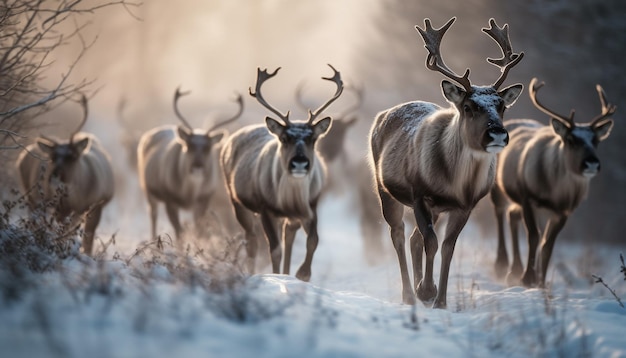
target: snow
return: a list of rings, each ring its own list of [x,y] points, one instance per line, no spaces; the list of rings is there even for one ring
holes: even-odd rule
[[[552,286],[549,290],[508,287],[494,278],[492,272],[496,244],[494,237],[480,238],[479,230],[470,222],[459,239],[451,267],[447,310],[436,310],[419,303],[412,307],[401,303],[399,268],[389,239],[385,237],[380,263],[372,266],[366,263],[358,223],[348,195],[332,194],[320,206],[320,243],[313,262],[313,277],[309,284],[290,276],[269,274],[267,269],[246,279],[234,279],[230,289],[211,289],[216,277],[208,277],[199,268],[203,263],[194,254],[180,260],[167,248],[156,258],[137,249],[148,233],[148,216],[142,209],[131,219],[112,204],[105,216],[100,233],[101,238],[117,233],[106,259],[98,262],[83,256],[67,260],[61,269],[35,276],[36,285],[16,300],[2,298],[5,303],[0,310],[0,356],[7,357],[311,357],[412,357],[416,356],[481,357],[575,356],[616,357],[626,356],[626,312],[605,288],[591,280],[589,272],[601,276],[622,298],[626,296],[617,247],[557,242],[550,271]],[[305,237],[300,233],[295,242],[292,272],[301,264],[304,255]],[[162,214],[160,231],[172,232]],[[174,260],[177,265],[167,266],[167,260]],[[234,269],[226,264],[218,270]]]

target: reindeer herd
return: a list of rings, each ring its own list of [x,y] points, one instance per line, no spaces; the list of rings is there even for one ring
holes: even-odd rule
[[[382,214],[389,227],[391,240],[399,261],[403,303],[431,302],[434,308],[445,308],[449,272],[456,241],[477,202],[490,193],[496,215],[498,242],[495,264],[496,275],[513,285],[545,287],[547,270],[555,240],[570,215],[587,195],[590,179],[601,170],[596,147],[609,136],[616,107],[608,102],[602,87],[597,86],[602,112],[588,124],[574,123],[574,111],[568,116],[559,115],[538,101],[537,92],[544,84],[532,79],[529,91],[533,104],[551,118],[549,126],[528,118],[503,121],[505,110],[513,105],[523,91],[522,83],[501,88],[510,70],[523,59],[524,52],[513,53],[507,26],[499,27],[493,19],[483,31],[498,44],[504,57],[486,59],[501,70],[494,84],[480,86],[470,83],[468,68],[461,77],[445,64],[440,51],[441,41],[456,19],[452,18],[438,30],[426,19],[424,28],[416,27],[427,48],[426,67],[449,78],[441,83],[442,94],[450,105],[447,109],[433,103],[416,101],[400,104],[376,114],[369,136],[371,191],[377,193]],[[242,96],[237,96],[238,112],[207,130],[192,127],[179,110],[178,101],[186,94],[176,89],[172,108],[182,124],[157,127],[142,135],[136,149],[139,181],[148,203],[152,239],[156,237],[157,204],[162,203],[179,242],[183,233],[178,210],[191,209],[196,232],[200,235],[211,229],[206,220],[209,209],[229,211],[243,230],[249,272],[254,273],[256,259],[269,256],[273,272],[289,274],[294,237],[301,227],[306,233],[306,256],[295,276],[307,282],[311,276],[313,257],[319,240],[317,207],[326,187],[326,160],[332,161],[341,150],[347,129],[355,120],[343,120],[332,133],[339,122],[321,114],[343,94],[344,86],[340,73],[331,65],[333,76],[321,78],[337,86],[333,95],[315,110],[308,110],[308,119],[293,121],[264,98],[261,87],[279,72],[257,69],[256,85],[248,93],[277,118],[266,117],[264,124],[244,126],[230,135],[219,128],[240,118],[244,108]],[[114,195],[113,172],[109,157],[95,136],[80,131],[88,117],[87,99],[82,96],[83,120],[67,141],[40,136],[17,160],[18,179],[31,207],[62,193],[52,211],[57,219],[84,220],[83,251],[92,255],[94,235],[104,207]],[[442,214],[447,214],[438,287],[434,281],[434,260],[439,244],[434,225]],[[405,209],[410,209],[416,225],[408,242],[413,272],[409,274],[404,233]],[[518,227],[521,220],[525,226],[529,249],[525,270],[520,258]],[[509,222],[513,252],[510,266],[505,243],[505,215]],[[269,252],[260,252],[257,246],[266,240]],[[364,95],[357,89],[357,107]],[[297,103],[304,105],[298,90]],[[539,225],[544,216],[548,223]],[[220,195],[231,203],[219,200]]]

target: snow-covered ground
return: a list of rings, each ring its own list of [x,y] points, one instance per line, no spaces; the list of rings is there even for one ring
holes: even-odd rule
[[[358,222],[346,197],[329,196],[320,208],[320,242],[313,264],[313,278],[308,284],[289,276],[268,274],[268,269],[245,280],[234,280],[234,287],[226,290],[207,289],[212,278],[202,276],[202,261],[192,255],[174,265],[165,265],[167,254],[158,259],[135,251],[141,242],[148,239],[148,220],[141,197],[133,198],[137,188],[130,188],[125,205],[110,204],[99,232],[103,241],[115,233],[115,243],[107,249],[108,258],[99,264],[88,258],[67,260],[61,270],[36,276],[36,285],[17,300],[8,301],[0,309],[0,357],[416,357],[525,357],[529,356],[570,357],[626,357],[626,312],[605,287],[593,283],[590,274],[601,275],[620,297],[626,297],[626,284],[620,271],[619,253],[623,248],[557,242],[550,272],[551,290],[508,287],[494,278],[492,272],[495,243],[494,238],[480,238],[477,229],[470,222],[459,239],[452,264],[448,294],[448,310],[435,310],[420,304],[409,306],[401,304],[399,270],[388,238],[384,238],[380,264],[366,264]],[[304,252],[304,236],[299,236],[295,243],[292,272],[300,265]],[[162,231],[171,230],[163,214],[158,225]],[[122,209],[134,207],[134,214]]]

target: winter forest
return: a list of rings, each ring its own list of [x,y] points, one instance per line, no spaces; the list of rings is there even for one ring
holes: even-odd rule
[[[625,241],[620,225],[626,214],[626,157],[619,151],[626,139],[622,54],[626,54],[626,3],[620,0],[445,1],[359,0],[183,0],[6,0],[0,6],[0,311],[0,355],[10,357],[218,357],[398,357],[421,356],[496,357],[626,357],[626,286]],[[435,124],[455,128],[433,140]],[[484,133],[467,135],[492,113]],[[554,185],[563,168],[576,169]],[[427,164],[446,162],[424,174]],[[454,137],[456,132],[464,144],[453,148]],[[469,83],[459,74],[470,68]],[[494,93],[479,97],[473,91]],[[414,187],[401,189],[404,180]]]

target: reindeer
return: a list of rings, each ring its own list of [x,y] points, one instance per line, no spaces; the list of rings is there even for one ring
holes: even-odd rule
[[[140,184],[147,198],[151,223],[151,237],[156,238],[157,210],[159,202],[163,202],[170,222],[174,228],[176,237],[179,242],[183,231],[179,218],[179,209],[192,209],[196,230],[199,235],[207,229],[204,224],[209,207],[215,196],[219,196],[222,186],[218,158],[219,146],[226,135],[225,131],[216,129],[234,121],[240,117],[244,108],[242,96],[238,95],[236,101],[240,107],[234,116],[215,124],[208,130],[194,129],[178,110],[178,100],[189,92],[182,93],[177,87],[173,102],[174,112],[183,125],[166,125],[155,128],[147,132],[141,137],[138,147],[138,169]]]
[[[100,221],[103,208],[111,199],[114,193],[114,181],[110,158],[96,137],[88,133],[80,132],[88,117],[87,99],[83,94],[81,101],[84,113],[80,124],[67,141],[58,141],[42,135],[19,156],[16,163],[21,188],[27,197],[31,211],[43,203],[53,203],[56,219],[60,221],[70,217],[72,223],[86,216],[82,246],[84,253],[91,256],[95,231]]]
[[[275,76],[280,68],[271,73],[258,69],[255,91],[250,88],[249,93],[262,105],[280,118],[282,123],[270,117],[266,117],[264,125],[251,125],[240,129],[228,139],[221,152],[222,168],[237,219],[245,231],[246,247],[250,272],[254,271],[254,262],[257,250],[258,230],[258,214],[269,247],[273,273],[278,273],[282,255],[278,232],[282,230],[284,245],[283,273],[289,274],[292,248],[296,232],[302,226],[307,234],[307,250],[305,259],[296,274],[297,278],[306,281],[310,280],[312,259],[318,243],[317,220],[317,204],[324,185],[325,169],[324,163],[316,149],[316,141],[330,129],[332,119],[328,116],[313,122],[324,110],[340,96],[343,90],[343,84],[339,72],[330,65],[334,72],[333,77],[324,79],[334,82],[337,86],[336,92],[329,100],[314,111],[309,110],[307,122],[292,122],[289,118],[289,112],[284,114],[264,100],[261,90],[262,83]]]
[[[468,68],[462,77],[456,74],[445,65],[440,52],[440,43],[445,33],[456,19],[452,18],[441,29],[434,29],[429,19],[425,19],[425,30],[416,26],[429,53],[426,62],[426,68],[439,72],[461,85],[460,87],[446,80],[442,81],[443,96],[453,105],[446,109],[432,103],[417,101],[401,104],[381,112],[376,117],[370,133],[372,164],[383,215],[389,225],[391,238],[399,260],[402,283],[402,299],[405,304],[414,304],[415,297],[408,273],[405,252],[403,215],[405,206],[412,208],[417,225],[411,236],[410,244],[413,266],[414,288],[418,298],[426,303],[434,299],[433,308],[445,308],[449,268],[457,238],[466,223],[475,204],[490,191],[495,175],[496,154],[508,144],[508,134],[501,123],[505,109],[513,105],[523,89],[522,85],[518,84],[499,90],[510,69],[521,61],[524,53],[513,53],[508,34],[508,24],[501,28],[491,18],[489,28],[482,28],[500,47],[505,57],[487,61],[501,68],[501,75],[494,84],[487,86],[475,86],[470,84]],[[449,214],[442,250],[439,291],[433,280],[433,264],[438,245],[434,224],[442,211]],[[422,251],[426,253],[425,276],[422,272]]]
[[[533,78],[530,83],[529,95],[533,103],[537,108],[551,117],[550,125],[544,125],[534,120],[512,120],[505,122],[505,127],[510,130],[512,140],[508,147],[499,154],[496,181],[491,193],[498,225],[498,247],[495,267],[498,277],[504,277],[508,266],[508,261],[504,236],[504,215],[508,212],[512,241],[513,257],[511,269],[507,278],[508,283],[517,283],[523,270],[519,252],[518,235],[519,221],[523,219],[526,229],[529,248],[527,265],[520,281],[526,286],[545,286],[546,274],[556,238],[570,215],[587,195],[590,180],[600,171],[600,161],[596,153],[596,149],[599,143],[608,137],[613,126],[613,119],[607,118],[614,114],[616,107],[607,102],[605,93],[600,85],[596,86],[602,108],[601,113],[589,123],[581,124],[575,123],[573,109],[568,117],[560,115],[541,104],[537,98],[537,92],[545,84]],[[546,211],[550,214],[542,234],[538,222],[540,210]],[[536,253],[539,245],[540,261],[536,262]]]

